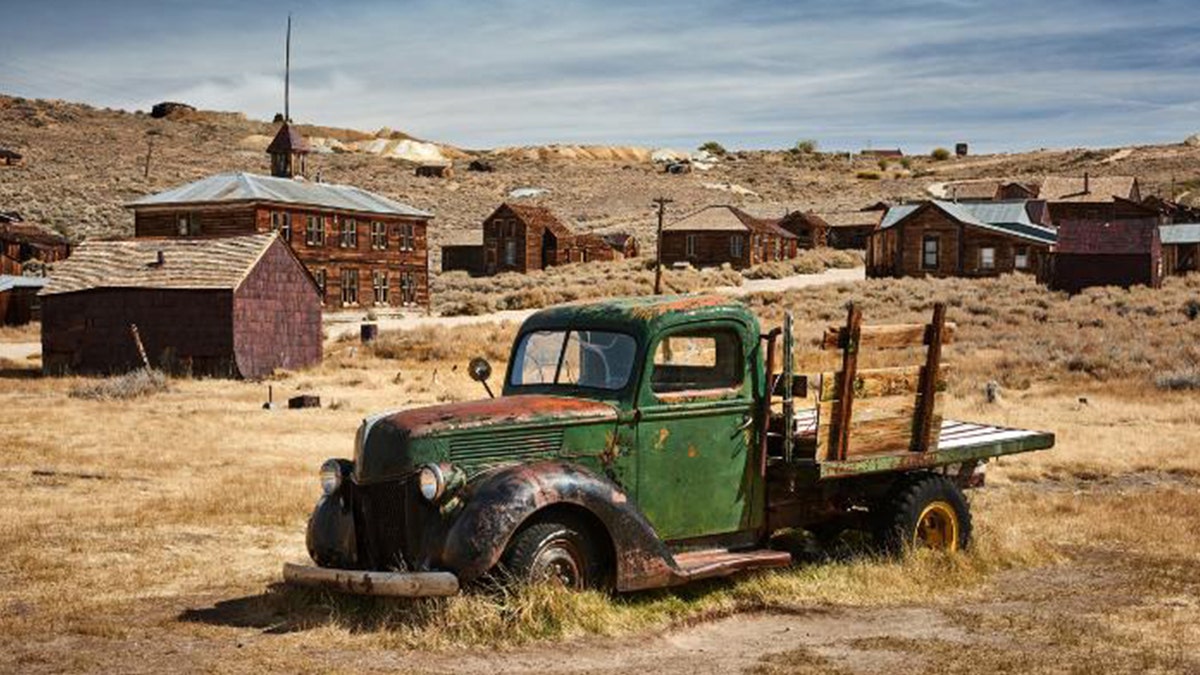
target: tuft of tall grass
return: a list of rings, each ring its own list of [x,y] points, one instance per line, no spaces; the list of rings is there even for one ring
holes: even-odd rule
[[[73,398],[102,401],[117,400],[125,400],[144,397],[167,391],[169,387],[168,378],[161,370],[142,368],[124,374],[76,386],[70,390],[69,396]]]

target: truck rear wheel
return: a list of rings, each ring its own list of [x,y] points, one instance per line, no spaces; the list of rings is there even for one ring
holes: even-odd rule
[[[503,558],[504,568],[517,579],[531,583],[556,583],[570,589],[579,590],[598,587],[603,577],[603,563],[598,558],[585,533],[585,529],[571,522],[548,521],[535,523],[521,529],[513,538]]]
[[[945,477],[938,475],[927,475],[904,483],[886,500],[878,517],[876,538],[887,551],[898,552],[909,547],[953,551],[965,549],[969,544],[972,531],[972,520],[968,504],[960,488]]]

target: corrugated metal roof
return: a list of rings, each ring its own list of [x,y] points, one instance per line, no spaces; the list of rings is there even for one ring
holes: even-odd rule
[[[17,288],[42,288],[47,284],[48,279],[44,277],[37,277],[6,275],[0,275],[0,292],[4,292]]]
[[[1196,244],[1200,243],[1200,223],[1189,223],[1185,224],[1177,224],[1161,225],[1160,228],[1161,243],[1165,245],[1177,245]]]
[[[302,205],[350,211],[425,218],[433,218],[432,214],[354,186],[272,177],[242,172],[217,174],[161,193],[147,196],[126,205],[133,208],[156,206],[254,201]]]
[[[162,239],[143,238],[114,241],[86,241],[66,260],[55,264],[43,295],[61,294],[100,288],[211,289],[236,289],[268,248],[275,242],[285,246],[275,232],[240,236],[191,239],[176,238]],[[162,252],[163,264],[158,265],[158,253]]]
[[[950,202],[942,200],[930,200],[926,202],[898,205],[889,209],[879,229],[892,227],[926,204],[931,204],[959,222],[981,228],[1013,235],[1047,244],[1053,244],[1057,238],[1055,230],[1033,223],[1029,218],[1025,200],[981,202]]]

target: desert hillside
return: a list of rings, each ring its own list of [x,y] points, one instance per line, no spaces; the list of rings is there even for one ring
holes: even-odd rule
[[[301,128],[320,151],[311,158],[310,175],[319,172],[324,181],[355,184],[435,213],[434,244],[477,224],[515,188],[535,188],[547,191],[536,198],[582,230],[631,229],[645,236],[653,230],[650,199],[662,195],[673,198],[675,215],[713,203],[731,203],[763,216],[798,208],[825,210],[856,209],[876,201],[921,197],[930,184],[953,179],[996,176],[1030,179],[1049,174],[1132,174],[1141,178],[1144,194],[1175,191],[1190,202],[1200,196],[1188,191],[1200,186],[1200,148],[1188,144],[1109,149],[1083,149],[980,156],[936,162],[924,156],[891,162],[883,170],[875,159],[778,151],[733,151],[721,157],[710,170],[667,176],[652,160],[652,149],[621,146],[550,146],[469,151],[415,139],[394,131],[367,132],[307,125]],[[0,210],[17,210],[74,238],[129,236],[132,231],[132,215],[121,206],[127,201],[217,172],[239,170],[267,173],[269,166],[264,150],[275,125],[233,113],[186,111],[156,120],[146,114],[94,108],[83,104],[0,96],[0,144],[26,155],[23,167],[0,167]],[[454,179],[417,178],[413,173],[414,161],[455,161]],[[466,171],[466,163],[478,156],[496,167],[492,174]],[[152,142],[149,177],[144,175],[148,145]]]

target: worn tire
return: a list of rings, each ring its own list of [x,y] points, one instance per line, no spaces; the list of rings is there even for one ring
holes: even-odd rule
[[[519,581],[530,583],[554,582],[575,590],[580,590],[603,587],[606,582],[605,563],[588,536],[587,528],[569,519],[536,522],[522,528],[512,539],[502,559],[503,568],[507,574]]]
[[[943,475],[925,474],[901,482],[880,507],[876,519],[875,539],[886,552],[897,553],[911,547],[922,547],[953,551],[964,550],[970,545],[972,531],[972,519],[968,503],[961,489]]]

